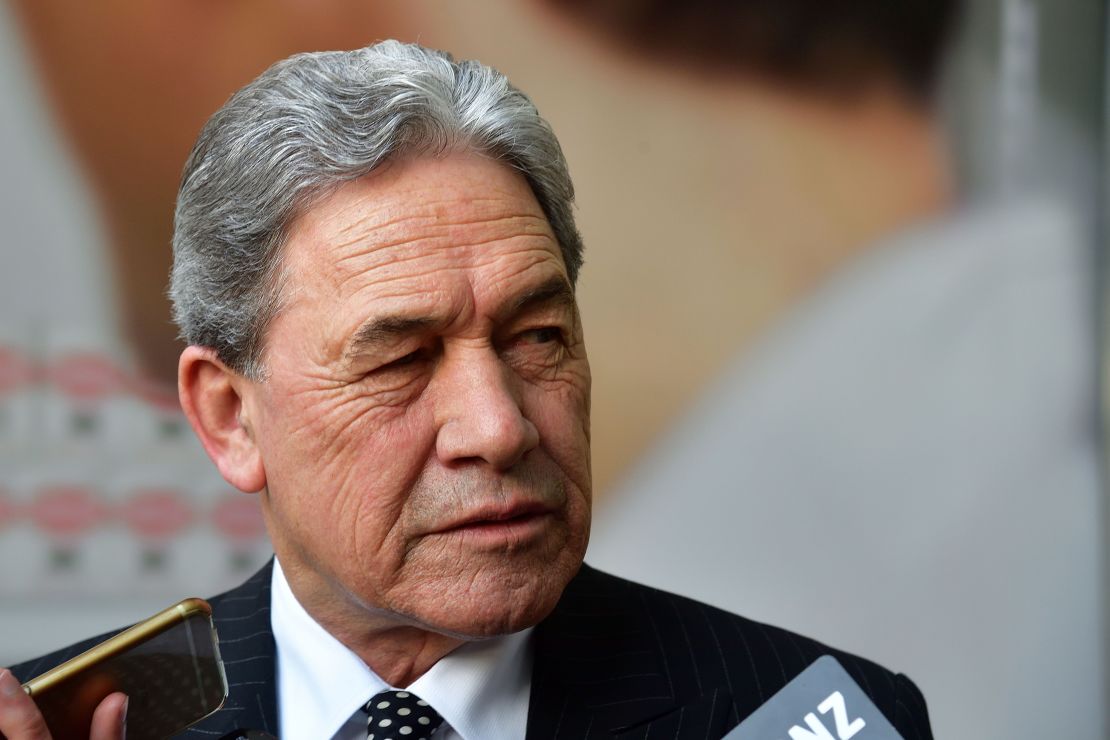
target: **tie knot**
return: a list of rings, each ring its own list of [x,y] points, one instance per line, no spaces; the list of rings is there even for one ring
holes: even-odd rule
[[[444,720],[430,705],[411,692],[390,690],[375,695],[363,708],[368,713],[367,730],[367,740],[428,740],[440,727]]]

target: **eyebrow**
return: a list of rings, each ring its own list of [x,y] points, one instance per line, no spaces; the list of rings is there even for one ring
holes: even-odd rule
[[[505,309],[503,313],[505,317],[512,316],[534,306],[542,304],[552,304],[576,308],[576,302],[573,290],[565,278],[561,276],[554,276],[542,284],[522,294]]]
[[[396,342],[398,339],[415,334],[426,332],[438,323],[431,318],[417,317],[385,316],[364,323],[353,336],[345,353],[346,358],[350,358]]]

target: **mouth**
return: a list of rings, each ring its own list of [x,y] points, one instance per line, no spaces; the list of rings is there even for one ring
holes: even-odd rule
[[[537,502],[518,502],[503,505],[484,507],[472,512],[467,512],[464,516],[445,527],[444,530],[463,529],[479,527],[509,525],[514,523],[518,523],[553,513],[553,507]]]
[[[495,545],[511,543],[522,544],[541,535],[553,520],[556,512],[554,507],[537,502],[522,502],[513,504],[486,507],[470,512],[439,530],[439,534],[456,534],[481,545]]]

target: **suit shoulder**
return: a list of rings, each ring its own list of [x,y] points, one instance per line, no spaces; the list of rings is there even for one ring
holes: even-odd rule
[[[669,670],[703,693],[706,685],[724,686],[732,690],[740,718],[747,716],[821,656],[830,655],[838,661],[907,740],[925,740],[931,737],[924,698],[912,681],[872,661],[782,628],[759,622],[680,595],[643,585],[584,566],[577,585],[586,594],[606,594],[636,613],[628,621],[641,620],[662,653]]]

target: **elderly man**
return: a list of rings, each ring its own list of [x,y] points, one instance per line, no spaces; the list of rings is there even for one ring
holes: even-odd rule
[[[571,215],[573,191],[558,142],[527,98],[491,69],[413,45],[385,42],[359,51],[300,55],[278,63],[233,97],[205,126],[186,167],[177,208],[172,289],[177,320],[190,345],[179,361],[182,406],[222,476],[244,492],[258,492],[275,553],[273,563],[239,588],[212,600],[231,692],[224,708],[183,735],[215,738],[238,727],[262,729],[289,739],[411,737],[459,738],[721,737],[821,654],[835,654],[907,739],[931,737],[923,699],[908,679],[801,637],[583,567],[590,523],[589,372],[574,292],[582,246]],[[13,738],[45,736],[34,706],[0,675],[0,731]],[[110,738],[119,728],[125,699],[113,694],[99,708],[93,735]],[[87,647],[86,643],[14,669],[23,680]]]

